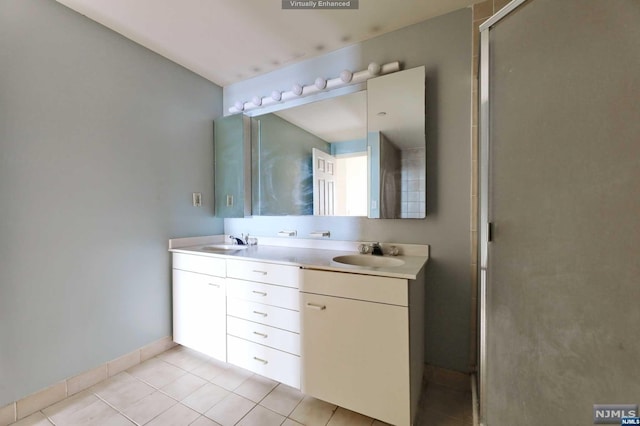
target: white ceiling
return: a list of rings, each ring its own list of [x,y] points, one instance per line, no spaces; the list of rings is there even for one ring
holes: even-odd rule
[[[315,56],[465,7],[481,0],[360,0],[358,10],[283,10],[281,0],[57,0],[57,1],[221,86],[256,76],[295,62]]]

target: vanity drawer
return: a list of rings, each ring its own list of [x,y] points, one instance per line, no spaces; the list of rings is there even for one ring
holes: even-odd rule
[[[383,303],[401,306],[408,306],[408,280],[404,279],[348,273],[321,271],[304,269],[303,278],[300,291],[307,293],[319,294],[373,302]]]
[[[300,390],[300,357],[248,341],[232,336],[228,336],[227,341],[227,356],[228,362],[290,386]]]
[[[227,333],[231,335],[263,345],[296,355],[300,355],[300,335],[296,333],[233,317],[227,316]]]
[[[297,289],[255,282],[245,281],[229,278],[226,280],[228,289],[227,293],[228,297],[234,297],[240,299],[247,300],[273,306],[277,306],[294,310],[299,310],[299,293]]]
[[[273,284],[295,288],[299,288],[300,274],[300,268],[296,266],[283,265],[234,259],[227,259],[227,277]]]
[[[225,260],[218,258],[180,253],[173,253],[173,268],[176,269],[193,272],[222,277],[226,277],[226,271]]]
[[[227,298],[227,314],[236,317],[282,329],[298,333],[300,332],[300,313],[296,311],[262,304],[233,298]]]

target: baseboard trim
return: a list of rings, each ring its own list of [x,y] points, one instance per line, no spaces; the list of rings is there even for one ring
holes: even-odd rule
[[[171,336],[167,336],[131,352],[75,376],[68,378],[0,408],[0,426],[5,426],[22,419],[38,411],[86,389],[104,380],[153,357],[175,346]]]
[[[480,425],[478,392],[477,391],[477,377],[475,373],[471,373],[471,387],[472,399],[473,421],[473,425],[478,426]]]

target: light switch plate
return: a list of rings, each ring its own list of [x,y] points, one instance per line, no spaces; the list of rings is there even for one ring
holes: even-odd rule
[[[195,193],[192,193],[192,202],[193,206],[198,207],[200,207],[202,204],[202,197],[201,193],[197,192],[193,192]]]

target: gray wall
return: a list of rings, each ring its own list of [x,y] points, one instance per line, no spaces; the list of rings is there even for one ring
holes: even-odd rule
[[[265,95],[275,89],[289,90],[294,83],[311,84],[317,76],[334,77],[343,69],[362,70],[372,61],[383,63],[399,60],[405,69],[422,65],[426,66],[427,216],[425,220],[382,220],[357,218],[263,217],[225,220],[225,232],[274,236],[279,229],[297,229],[300,237],[307,237],[310,231],[329,229],[334,240],[370,240],[431,244],[431,258],[426,270],[426,361],[431,364],[468,372],[469,359],[471,284],[470,268],[471,120],[471,10],[465,9],[453,13],[417,24],[262,76],[224,87],[224,101],[227,108],[236,101],[250,99],[255,95]]]
[[[491,209],[495,237],[489,245],[486,382],[481,399],[485,407],[484,425],[584,425],[593,424],[593,404],[640,404],[639,324],[640,278],[640,100],[640,3],[636,0],[605,2],[598,0],[531,0],[491,29],[491,124]]]
[[[221,233],[223,221],[212,218],[212,119],[221,114],[221,88],[50,0],[2,0],[0,8],[0,237],[0,406],[149,343],[171,333],[169,257],[166,240],[171,237]],[[203,192],[204,208],[190,206],[192,191]]]

